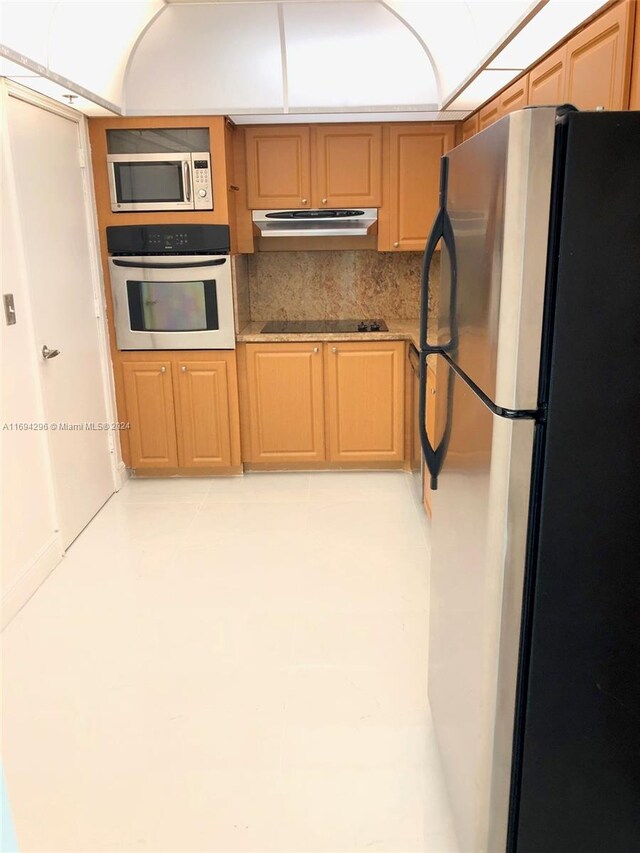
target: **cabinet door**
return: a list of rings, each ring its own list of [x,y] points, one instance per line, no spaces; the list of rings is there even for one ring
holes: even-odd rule
[[[349,342],[326,346],[327,372],[327,400],[329,459],[336,462],[363,461],[402,461],[404,457],[404,386],[405,348],[403,342]]]
[[[249,447],[244,461],[267,463],[321,461],[325,459],[324,418],[324,387],[322,345],[311,343],[286,343],[282,344],[246,344],[247,388],[249,407]]]
[[[478,114],[476,113],[466,120],[465,120],[462,126],[462,141],[465,141],[477,133],[479,129],[478,118]]]
[[[432,224],[438,209],[440,168],[440,157],[455,146],[455,129],[453,125],[432,124],[428,125],[394,125],[390,126],[388,185],[385,190],[385,205],[389,204],[389,224],[390,246],[379,241],[379,250],[423,251]]]
[[[480,131],[489,126],[501,117],[499,98],[495,98],[479,111],[478,118],[478,128]]]
[[[511,112],[522,109],[527,106],[528,102],[529,84],[529,75],[524,75],[512,84],[499,95],[499,110],[500,118]]]
[[[122,363],[127,420],[130,424],[129,434],[131,462],[131,468],[173,468],[178,466],[173,392],[171,370],[171,361],[157,361],[142,362],[134,361]]]
[[[634,39],[632,51],[632,70],[631,87],[629,109],[634,110],[640,110],[640,2],[636,2],[636,9],[634,33]]]
[[[234,353],[216,353],[211,359],[196,361],[177,358],[174,364],[176,395],[176,413],[178,446],[180,465],[184,467],[231,467],[240,464],[239,451],[239,426]]]
[[[250,209],[305,208],[311,206],[310,135],[309,127],[301,126],[280,126],[276,127],[249,127],[245,129],[248,204]]]
[[[529,105],[558,105],[564,103],[566,46],[563,46],[545,59],[538,63],[529,73]]]
[[[565,100],[583,110],[592,110],[602,106],[608,110],[623,110],[628,106],[631,64],[633,4],[629,0],[615,6],[592,22],[589,26],[569,40],[567,47],[565,90]]]
[[[315,131],[315,145],[316,185],[313,202],[316,207],[348,207],[357,205],[367,207],[379,207],[382,200],[381,178],[382,168],[382,156],[381,149],[382,129],[380,125],[357,124],[353,125],[340,125],[318,126]]]

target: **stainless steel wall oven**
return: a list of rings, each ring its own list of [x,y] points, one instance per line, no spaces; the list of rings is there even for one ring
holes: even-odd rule
[[[114,310],[117,347],[121,350],[225,349],[234,349],[235,343],[232,286],[229,250],[229,230],[227,226],[193,225],[153,225],[149,226],[115,226],[107,229],[107,241],[110,254],[109,267]]]

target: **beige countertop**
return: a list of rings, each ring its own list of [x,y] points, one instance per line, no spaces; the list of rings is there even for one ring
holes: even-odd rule
[[[351,341],[355,340],[368,341],[401,340],[408,340],[418,347],[419,343],[419,319],[384,319],[389,329],[385,332],[322,333],[310,334],[291,333],[275,334],[262,334],[261,330],[267,321],[251,322],[242,328],[236,339],[238,343],[266,343],[316,341]]]

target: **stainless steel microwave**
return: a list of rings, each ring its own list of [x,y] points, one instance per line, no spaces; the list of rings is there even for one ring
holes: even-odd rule
[[[112,212],[203,210],[213,210],[213,193],[210,156],[208,152],[168,153],[111,154],[107,157]]]

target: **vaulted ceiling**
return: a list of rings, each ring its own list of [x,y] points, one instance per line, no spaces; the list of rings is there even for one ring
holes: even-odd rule
[[[1,0],[0,73],[55,97],[65,97],[85,112],[136,115],[225,113],[240,121],[283,121],[317,117],[459,118],[492,95],[605,3],[590,0],[544,0],[530,3],[519,0],[300,0],[133,0],[60,0],[53,2]]]

